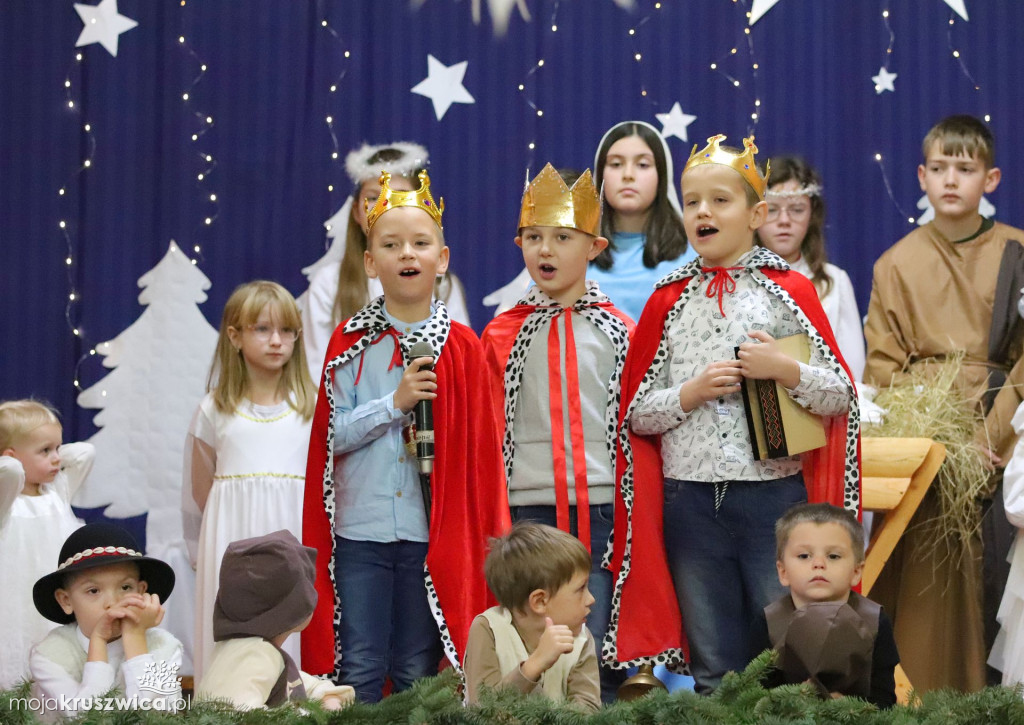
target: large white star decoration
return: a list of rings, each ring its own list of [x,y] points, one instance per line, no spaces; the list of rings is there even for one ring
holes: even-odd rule
[[[894,81],[899,74],[891,73],[885,66],[879,68],[879,73],[871,78],[874,83],[876,94],[880,94],[885,91],[894,92]]]
[[[137,26],[137,22],[119,13],[117,7],[117,0],[102,0],[97,6],[77,3],[73,6],[85,25],[76,43],[77,47],[99,42],[112,56],[117,56],[119,35]]]
[[[769,10],[781,0],[754,0],[750,12],[750,18],[748,22],[749,25],[753,25]]]
[[[924,225],[931,221],[934,217],[934,208],[926,195],[922,195],[915,206],[923,212],[919,218],[915,222],[919,225]],[[996,208],[987,198],[983,196],[979,204],[979,214],[986,218],[992,218],[996,212]]]
[[[450,66],[446,66],[428,53],[428,77],[412,88],[411,92],[428,97],[432,100],[435,113],[437,120],[441,120],[452,103],[461,103],[472,104],[476,102],[462,84],[467,67],[469,61],[463,61]]]
[[[661,133],[662,137],[666,139],[672,136],[676,136],[685,142],[688,141],[687,128],[697,117],[683,112],[679,102],[675,102],[669,113],[655,114],[658,120],[663,126]]]
[[[946,4],[966,21],[969,21],[967,10],[965,4],[965,0],[944,0],[945,4]]]

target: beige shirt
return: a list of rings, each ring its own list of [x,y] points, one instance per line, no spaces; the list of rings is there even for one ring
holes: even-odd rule
[[[511,615],[503,607],[495,607],[475,618],[470,628],[464,665],[468,704],[478,703],[481,686],[493,688],[509,686],[524,694],[538,693],[544,696],[544,677],[536,681],[529,680],[522,674],[521,665],[525,657],[525,646],[511,622]],[[563,698],[587,711],[597,711],[601,706],[599,673],[594,640],[585,626],[580,635],[586,637],[581,647],[574,648],[574,653],[563,655],[556,667],[560,664],[568,668]],[[522,657],[517,666],[502,668],[498,647],[511,636],[515,636],[522,647]],[[501,628],[500,637],[496,637],[492,627],[492,623]],[[576,656],[575,663],[561,661]],[[488,617],[487,613],[501,615]]]
[[[238,709],[263,708],[285,667],[284,660],[279,651],[270,643],[258,637],[244,637],[222,641],[215,644],[212,659],[196,691],[196,701],[226,700]],[[329,696],[336,696],[346,703],[354,701],[354,689],[347,685],[336,685],[328,679],[313,676],[301,671],[299,673],[308,700],[320,701]]]
[[[865,331],[868,352],[864,381],[883,388],[906,380],[908,369],[934,364],[953,350],[964,350],[965,356],[959,383],[967,398],[978,403],[987,387],[989,330],[992,321],[997,279],[1004,249],[1007,243],[1024,243],[1024,231],[998,223],[990,229],[967,241],[954,243],[944,237],[930,223],[913,231],[884,253],[876,263]],[[990,434],[996,447],[1000,447],[1012,432],[1009,425],[1015,406],[1009,405],[1006,411],[990,418]],[[1021,344],[1015,341],[1011,363],[1020,358]]]

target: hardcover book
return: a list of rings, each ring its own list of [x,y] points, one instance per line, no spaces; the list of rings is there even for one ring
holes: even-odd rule
[[[826,442],[824,427],[821,417],[810,412],[792,399],[783,385],[774,380],[744,379],[741,388],[746,416],[756,460],[772,459],[792,456],[824,446]],[[810,343],[806,334],[801,333],[776,340],[780,350],[798,362],[807,363],[810,357]]]

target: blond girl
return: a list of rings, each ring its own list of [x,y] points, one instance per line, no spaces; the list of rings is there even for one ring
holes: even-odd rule
[[[254,281],[238,287],[229,298],[223,313],[217,347],[204,398],[194,416],[186,441],[183,494],[192,498],[184,502],[187,531],[190,510],[201,515],[196,556],[196,633],[193,657],[197,682],[213,651],[213,612],[218,588],[221,558],[229,543],[286,529],[301,539],[302,503],[305,464],[316,392],[310,379],[302,348],[300,315],[294,299],[283,287],[271,281]],[[292,636],[283,646],[295,662],[299,662],[298,639]]]

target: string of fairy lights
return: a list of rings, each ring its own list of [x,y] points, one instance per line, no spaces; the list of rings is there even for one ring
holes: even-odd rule
[[[78,199],[71,191],[78,186],[79,177],[93,166],[97,145],[93,123],[84,118],[83,106],[76,92],[75,81],[80,81],[84,59],[84,53],[77,50],[63,81],[63,104],[65,111],[73,117],[83,137],[84,152],[78,163],[57,192],[59,199],[59,219],[57,225],[65,247],[65,268],[68,290],[64,313],[66,325],[76,342],[76,349],[88,348],[88,352],[79,357],[74,368],[73,385],[81,392],[78,370],[84,361],[96,353],[96,349],[90,345],[77,313],[81,306],[82,296],[77,285],[78,261],[78,228],[72,219]]]
[[[974,78],[967,65],[961,52],[954,41],[953,32],[957,25],[955,12],[950,12],[947,27],[947,46],[951,56],[958,64],[962,73],[969,82],[975,92],[981,92],[982,88]],[[915,216],[906,212],[897,198],[893,188],[883,154],[877,151],[873,154],[873,159],[879,169],[889,199],[902,218],[906,218],[909,224],[914,224],[918,221]],[[887,73],[891,71],[890,65],[892,60],[896,39],[895,32],[890,21],[891,11],[888,3],[882,10],[881,16],[888,38],[888,42],[885,52],[884,60],[881,70]],[[991,114],[987,112],[980,114],[986,123],[991,123]],[[881,92],[880,88],[876,83],[876,92]]]
[[[204,207],[199,220],[192,230],[191,248],[195,255],[192,259],[194,266],[203,257],[200,239],[204,237],[205,230],[211,227],[219,216],[221,204],[210,180],[217,167],[217,163],[204,140],[215,124],[213,116],[198,107],[195,98],[194,90],[202,81],[209,70],[208,64],[196,51],[183,32],[178,38],[178,43],[187,60],[192,63],[195,70],[191,82],[181,91],[180,98],[191,122],[191,128],[187,131],[194,155],[198,158],[194,187],[198,190],[200,199],[204,201]],[[180,0],[180,7],[185,8],[187,0]]]
[[[322,18],[320,24],[321,28],[330,35],[332,43],[345,61],[340,71],[332,77],[328,88],[329,96],[332,100],[336,98],[342,82],[347,75],[352,54],[339,33],[331,26],[327,18]],[[332,146],[330,154],[331,162],[343,168],[342,151],[335,128],[335,120],[333,112],[329,111],[325,118],[326,123],[331,139]],[[329,182],[327,188],[328,194],[333,194],[335,188],[333,182]],[[332,208],[334,208],[333,201],[332,197]],[[335,106],[332,101],[331,107]]]
[[[753,35],[748,22],[751,16],[751,12],[745,0],[732,0],[733,4],[742,10],[743,25],[741,41],[745,44],[750,71],[750,77],[749,90],[736,74],[729,72],[726,68],[726,64],[729,59],[739,55],[739,43],[733,45],[728,52],[710,63],[710,69],[722,76],[737,89],[742,89],[741,91],[751,104],[750,118],[747,127],[746,135],[753,135],[760,118],[761,101],[759,91],[759,75],[760,65],[756,55]]]
[[[97,149],[95,122],[85,118],[85,110],[76,89],[76,83],[81,77],[85,62],[85,54],[82,50],[76,52],[63,81],[63,105],[66,111],[74,117],[83,137],[84,150],[81,159],[57,193],[60,201],[58,226],[65,248],[64,264],[68,288],[64,315],[67,327],[77,342],[78,349],[84,349],[74,364],[72,382],[77,391],[82,392],[81,373],[83,364],[97,353],[97,345],[92,344],[80,319],[79,313],[83,300],[77,281],[79,270],[79,231],[73,220],[79,200],[71,191],[79,184],[81,176],[95,164]],[[184,33],[178,38],[178,44],[188,59],[194,63],[197,70],[191,81],[181,92],[180,98],[192,121],[189,138],[199,162],[195,185],[204,201],[200,219],[192,230],[192,251],[201,259],[202,249],[199,239],[203,231],[213,225],[219,215],[219,201],[217,193],[211,190],[211,177],[217,166],[216,160],[202,141],[215,124],[212,116],[198,107],[194,98],[194,90],[209,70],[209,66],[188,42]],[[180,7],[185,8],[187,0],[180,0]],[[191,261],[194,266],[199,261],[194,256]]]

